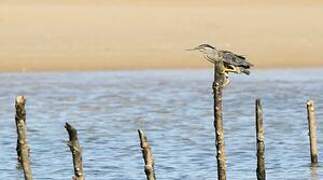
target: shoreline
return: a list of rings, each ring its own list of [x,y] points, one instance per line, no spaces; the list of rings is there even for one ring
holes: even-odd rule
[[[209,68],[162,68],[134,69],[107,69],[87,70],[46,70],[26,71],[0,71],[0,74],[40,74],[44,73],[45,74],[50,73],[48,74],[55,73],[95,73],[126,72],[140,72],[161,71],[211,71],[214,69],[210,66]],[[266,68],[256,68],[250,70],[256,72],[273,71],[303,71],[312,70],[314,71],[323,70],[323,66],[319,66],[321,67],[302,67],[292,68],[288,67],[282,68],[284,67]]]

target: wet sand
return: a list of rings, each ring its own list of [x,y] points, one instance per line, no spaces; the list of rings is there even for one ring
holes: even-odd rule
[[[94,70],[127,69],[174,68],[203,68],[211,66],[198,55],[184,50],[205,42],[246,55],[259,68],[291,68],[323,66],[323,25],[320,21],[323,17],[323,1],[273,1],[262,3],[255,1],[226,1],[222,0],[210,1],[155,1],[151,2],[147,0],[137,1],[112,1],[106,2],[97,0],[89,2],[85,1],[71,2],[63,0],[59,1],[47,1],[27,0],[21,3],[17,0],[11,1],[1,1],[0,6],[0,71],[34,71],[57,70]]]

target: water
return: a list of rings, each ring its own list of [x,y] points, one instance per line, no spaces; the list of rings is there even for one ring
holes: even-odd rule
[[[62,180],[70,179],[73,173],[71,155],[66,143],[68,137],[63,125],[67,120],[78,129],[83,152],[84,166],[87,180],[135,180],[144,179],[143,162],[138,142],[137,128],[143,128],[151,143],[156,163],[156,171],[158,179],[166,180],[197,180],[216,179],[216,168],[213,125],[212,94],[210,87],[212,80],[212,71],[204,70],[172,70],[167,71],[134,71],[75,73],[40,73],[0,74],[0,180],[17,180],[23,178],[21,170],[17,168],[15,147],[16,137],[14,118],[14,96],[24,94],[27,98],[28,137],[31,149],[33,177],[37,180],[53,179]],[[265,120],[266,158],[267,175],[268,179],[313,180],[323,179],[323,168],[310,169],[310,163],[305,102],[310,98],[315,100],[317,109],[319,149],[323,150],[323,89],[323,69],[315,70],[268,70],[256,71],[250,76],[233,76],[231,86],[225,90],[224,109],[225,139],[226,143],[228,178],[240,180],[256,179],[255,171],[256,161],[255,142],[254,99],[260,96],[263,100]]]

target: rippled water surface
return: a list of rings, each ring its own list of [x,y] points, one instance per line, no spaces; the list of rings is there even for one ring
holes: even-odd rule
[[[14,96],[23,95],[27,96],[28,136],[31,149],[33,175],[35,180],[56,179],[71,179],[73,172],[71,155],[66,143],[68,137],[63,125],[67,120],[78,129],[83,152],[86,180],[135,180],[144,179],[143,162],[138,142],[137,128],[143,128],[151,143],[156,163],[156,171],[158,179],[169,180],[194,180],[217,179],[215,155],[211,83],[212,83],[212,70],[166,70],[164,71],[135,71],[72,73],[40,73],[0,74],[0,180],[23,179],[21,170],[17,168],[15,147],[16,143],[16,132],[14,120]],[[311,170],[310,163],[305,102],[310,98],[315,100],[317,109],[319,149],[323,151],[323,69],[315,70],[268,70],[256,71],[250,76],[233,76],[231,85],[225,89],[224,108],[224,117],[228,178],[240,180],[256,179],[254,100],[258,97],[262,97],[265,117],[266,165],[268,179],[313,180],[323,179],[323,170],[321,166]]]

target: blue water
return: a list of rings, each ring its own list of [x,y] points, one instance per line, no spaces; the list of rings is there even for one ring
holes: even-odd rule
[[[217,179],[215,155],[211,83],[212,85],[212,70],[162,70],[160,71],[126,71],[104,72],[62,73],[0,73],[0,180],[23,179],[22,171],[17,166],[15,147],[16,143],[16,132],[14,118],[14,99],[16,95],[25,95],[27,99],[27,113],[28,139],[30,144],[33,175],[36,180],[54,179],[63,180],[71,179],[73,174],[71,154],[66,144],[68,136],[63,124],[67,121],[78,129],[80,141],[83,148],[84,169],[87,180],[144,180],[143,162],[136,129],[142,128],[148,136],[154,155],[157,178],[164,180],[198,180]],[[265,119],[265,134],[267,179],[314,180],[323,179],[323,167],[310,168],[309,146],[305,102],[311,98],[316,102],[318,124],[319,150],[323,151],[323,100],[323,69],[307,69],[305,70],[255,70],[251,76],[232,76],[230,85],[225,89],[224,108],[224,119],[227,162],[227,175],[230,180],[241,180],[256,179],[256,161],[254,103],[255,98],[262,97]],[[319,156],[321,162],[323,157]]]

